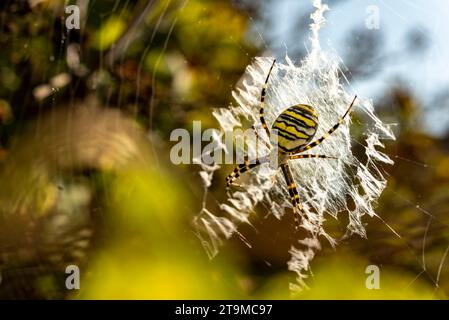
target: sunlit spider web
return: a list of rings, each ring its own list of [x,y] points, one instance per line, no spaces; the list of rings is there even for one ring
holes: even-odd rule
[[[344,125],[321,144],[308,152],[338,157],[337,161],[319,159],[289,161],[309,221],[303,220],[303,228],[310,231],[310,237],[300,240],[290,250],[291,259],[288,263],[288,269],[297,273],[297,283],[291,285],[291,289],[298,290],[304,287],[310,262],[321,246],[319,236],[326,238],[333,246],[337,242],[322,227],[327,215],[337,218],[340,213],[349,212],[348,235],[355,233],[365,237],[365,230],[361,220],[364,215],[376,216],[374,209],[377,200],[386,186],[386,181],[377,164],[382,163],[393,164],[392,160],[380,150],[383,148],[382,139],[395,139],[390,127],[382,122],[374,113],[373,107],[370,101],[361,97],[355,105],[356,112],[361,113],[366,122],[364,147],[366,158],[363,162],[355,157],[351,150],[350,120],[346,120]],[[329,8],[317,0],[313,2],[316,11],[311,15],[311,49],[307,56],[297,65],[286,55],[284,63],[277,63],[270,79],[266,101],[265,116],[269,126],[282,111],[294,104],[305,103],[314,106],[318,113],[319,123],[316,139],[334,125],[345,111],[355,94],[347,92],[340,79],[340,59],[337,55],[321,51],[318,32],[325,22],[323,14]],[[238,223],[249,223],[249,216],[258,202],[267,203],[271,213],[280,219],[290,205],[284,179],[280,171],[271,169],[266,165],[251,172],[251,178],[243,190],[235,191],[227,202],[219,204],[224,214],[216,215],[209,210],[204,201],[202,210],[195,220],[198,234],[209,255],[213,257],[218,251],[221,243],[238,231]],[[232,94],[237,104],[225,109],[218,109],[213,112],[221,127],[221,132],[217,135],[217,139],[248,121],[255,124],[260,135],[265,135],[257,118],[259,107],[259,97],[263,82],[273,58],[256,58],[253,64],[247,67],[242,83]],[[202,165],[201,178],[202,176],[206,192],[215,171],[221,167],[204,165],[198,157],[197,163]],[[247,142],[248,158],[255,158],[255,140]]]

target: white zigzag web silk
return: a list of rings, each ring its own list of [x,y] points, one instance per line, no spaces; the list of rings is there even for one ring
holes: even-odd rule
[[[339,213],[349,212],[348,234],[355,233],[365,237],[365,230],[361,221],[363,215],[376,216],[373,208],[386,185],[386,181],[376,164],[381,163],[393,164],[392,160],[378,149],[384,148],[381,139],[395,139],[391,129],[374,114],[374,109],[370,101],[359,97],[354,107],[354,112],[358,112],[364,120],[365,139],[364,144],[366,158],[363,163],[351,153],[350,117],[329,137],[321,144],[312,149],[309,153],[326,155],[338,158],[338,160],[324,159],[300,159],[289,161],[309,222],[302,221],[303,227],[312,232],[309,238],[298,241],[298,246],[290,249],[291,258],[288,264],[289,270],[297,273],[297,283],[291,285],[291,290],[300,290],[306,286],[304,280],[308,274],[309,263],[320,248],[319,236],[323,236],[333,245],[337,242],[325,232],[323,225],[327,214],[337,219]],[[318,32],[325,22],[324,13],[329,8],[319,0],[314,0],[313,4],[316,9],[311,16],[311,50],[297,67],[286,55],[284,64],[277,62],[270,78],[266,99],[265,118],[269,126],[280,113],[290,106],[300,103],[312,105],[318,113],[319,125],[315,138],[319,137],[334,125],[347,109],[355,95],[346,91],[339,77],[341,60],[337,55],[323,52],[320,47]],[[235,191],[226,203],[219,204],[222,212],[218,217],[207,209],[205,200],[202,210],[194,220],[198,235],[210,257],[216,255],[222,242],[238,232],[238,224],[249,223],[248,219],[257,203],[264,202],[270,208],[270,212],[278,218],[282,217],[286,208],[291,207],[283,175],[279,170],[273,170],[266,164],[248,173],[251,178],[245,185],[244,190]],[[241,86],[232,93],[237,104],[226,108],[213,110],[213,114],[221,126],[221,130],[216,139],[221,139],[225,133],[240,127],[246,128],[242,123],[254,123],[260,136],[268,140],[258,118],[260,92],[273,58],[256,58],[254,63],[247,67]],[[204,183],[205,199],[214,173],[220,166],[206,166],[198,156],[196,163],[201,165],[202,169],[200,173]],[[247,141],[246,149],[249,157],[255,158],[255,141]],[[225,145],[221,142],[219,146],[227,152]],[[261,153],[268,154],[268,149],[265,148]],[[347,205],[352,202],[351,209]]]

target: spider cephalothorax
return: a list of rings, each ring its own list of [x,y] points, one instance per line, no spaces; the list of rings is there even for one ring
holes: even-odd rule
[[[318,127],[318,116],[314,108],[308,105],[300,104],[292,106],[282,112],[275,120],[270,131],[266,123],[264,116],[264,104],[268,81],[276,60],[274,60],[271,66],[262,89],[260,100],[260,109],[259,116],[262,126],[270,140],[271,144],[262,139],[267,147],[271,150],[273,145],[277,147],[279,158],[279,165],[284,175],[286,181],[291,203],[295,212],[295,225],[298,230],[300,223],[300,217],[306,217],[300,199],[298,191],[288,164],[288,160],[310,158],[318,158],[335,159],[335,157],[323,155],[309,154],[301,154],[305,151],[313,148],[318,145],[330,135],[344,122],[344,118],[348,115],[356,99],[356,95],[345,113],[334,126],[327,131],[322,137],[313,141],[316,132]],[[270,156],[265,156],[250,160],[246,158],[244,163],[237,166],[232,173],[227,176],[227,188],[233,185],[235,180],[243,173],[261,164],[269,162]],[[256,136],[259,137],[257,132],[253,126]]]

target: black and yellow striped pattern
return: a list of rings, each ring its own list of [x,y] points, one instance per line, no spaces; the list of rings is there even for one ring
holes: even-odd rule
[[[273,124],[272,129],[277,131],[271,131],[277,138],[277,144],[280,152],[291,153],[300,149],[309,143],[316,133],[318,126],[318,121],[317,114],[313,107],[303,104],[298,104],[287,109],[279,115]]]

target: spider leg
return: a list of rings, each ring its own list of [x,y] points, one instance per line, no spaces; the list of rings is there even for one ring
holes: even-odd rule
[[[252,128],[255,134],[257,141],[262,141],[269,150],[271,149],[271,145],[259,135],[254,125],[252,125]],[[260,149],[258,148],[258,144],[256,145],[257,149],[256,150]]]
[[[285,178],[287,185],[288,193],[289,191],[290,201],[294,210],[294,214],[295,230],[298,231],[300,227],[300,222],[302,217],[307,218],[302,205],[299,201],[300,199],[299,194],[290,169],[288,163],[280,165]]]
[[[323,155],[307,154],[292,154],[294,155],[290,155],[289,158],[291,160],[297,159],[314,158],[331,159],[338,159],[338,158],[330,156]]]
[[[234,182],[240,175],[264,163],[269,162],[269,158],[267,157],[257,158],[254,160],[250,161],[247,156],[245,156],[244,163],[237,166],[234,169],[226,178],[226,187],[228,191],[232,185],[235,185]]]
[[[298,152],[302,152],[303,151],[308,150],[318,145],[329,136],[334,132],[336,131],[339,126],[343,123],[345,118],[349,113],[352,108],[355,101],[357,97],[357,95],[356,95],[345,113],[339,120],[337,124],[336,124],[327,132],[320,138],[310,143],[304,147],[298,150]]]
[[[268,127],[264,118],[264,117],[265,97],[268,86],[268,81],[271,74],[273,68],[275,64],[276,60],[274,60],[270,68],[267,76],[262,89],[260,99],[260,107],[259,116],[262,126],[266,132],[268,136],[269,138],[270,136],[270,131]]]

